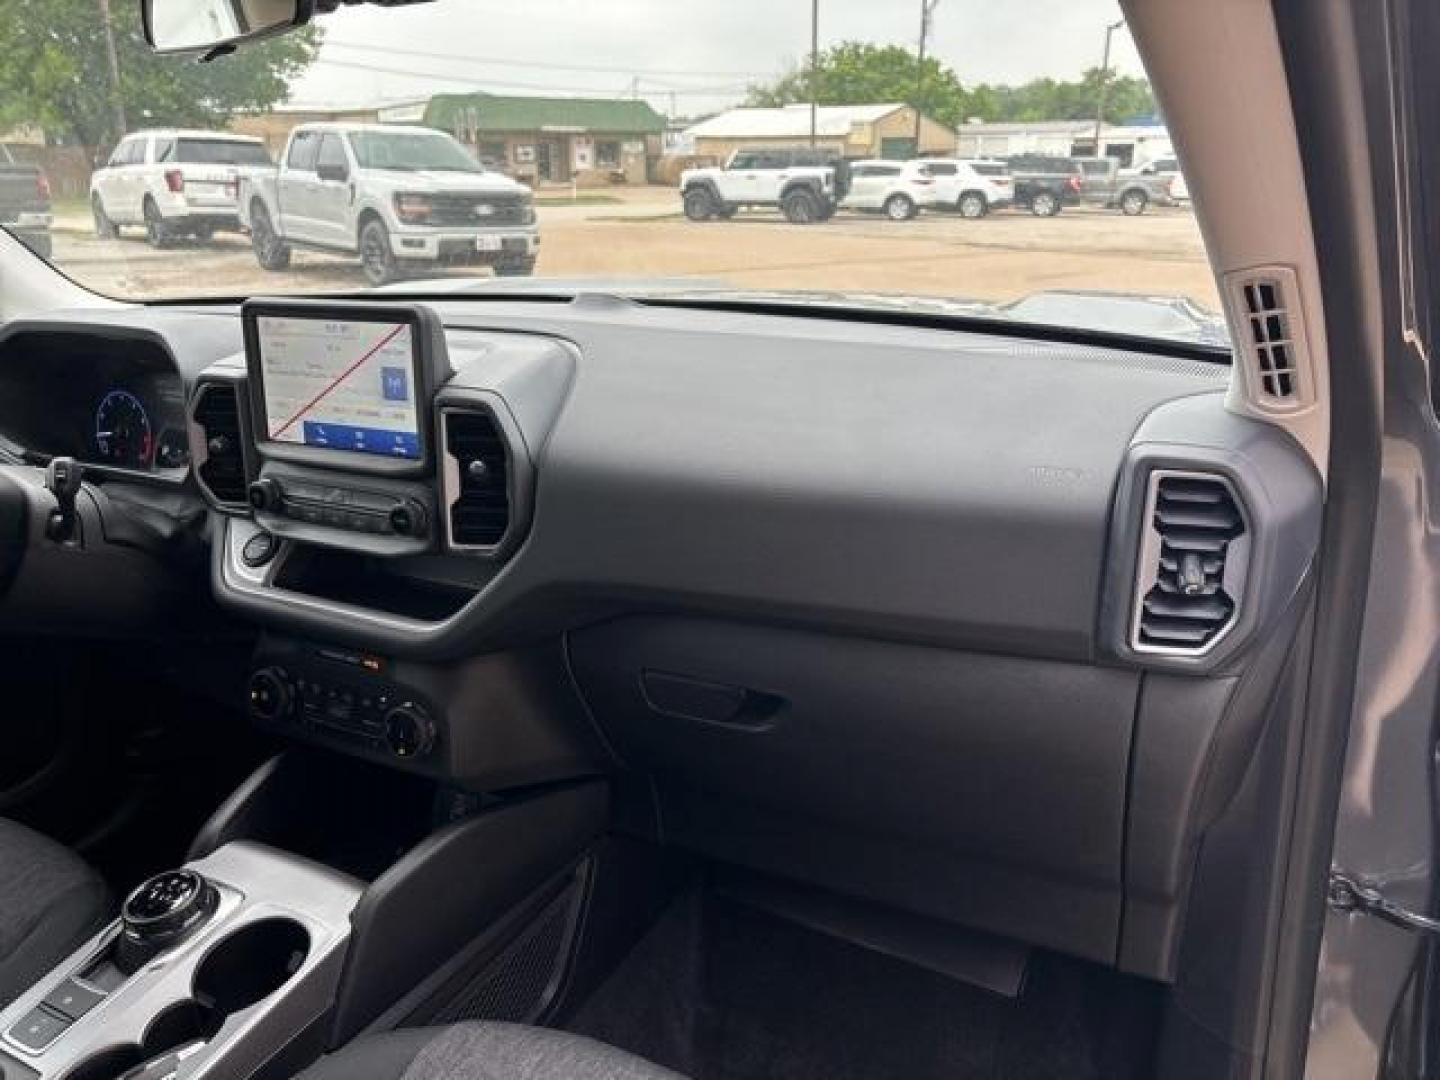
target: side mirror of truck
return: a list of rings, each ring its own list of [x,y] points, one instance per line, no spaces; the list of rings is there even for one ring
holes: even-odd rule
[[[231,51],[241,43],[281,33],[308,22],[313,14],[314,0],[141,0],[144,32],[151,49],[157,53],[215,53]]]
[[[346,166],[333,164],[319,164],[316,169],[317,176],[321,181],[341,183],[349,179],[349,171]]]

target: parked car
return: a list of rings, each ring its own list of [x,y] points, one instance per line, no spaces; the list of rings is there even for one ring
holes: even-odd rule
[[[1015,180],[1015,202],[1038,216],[1052,216],[1068,205],[1085,205],[1117,209],[1129,217],[1141,214],[1151,205],[1174,205],[1167,179],[1125,169],[1118,160],[1110,158],[1052,157],[1025,155],[1009,159]]]
[[[1049,290],[1031,294],[999,308],[1002,316],[1023,322],[1072,327],[1129,335],[1155,336],[1209,346],[1230,347],[1230,336],[1223,317],[1202,307],[1184,295],[1154,295],[1098,290]]]
[[[697,222],[718,218],[727,219],[745,207],[779,208],[790,222],[800,224],[828,220],[848,194],[851,180],[849,164],[835,152],[808,148],[767,148],[754,150],[741,149],[734,152],[724,166],[689,169],[681,173],[680,188],[686,217]]]
[[[1029,210],[1037,216],[1048,217],[1058,214],[1064,207],[1080,204],[1083,179],[1075,158],[1032,155],[1023,155],[1007,159],[1013,180],[1014,206]]]
[[[850,189],[839,206],[851,210],[883,213],[892,220],[903,221],[914,219],[922,208],[929,208],[935,201],[936,183],[923,162],[902,162],[887,160],[862,160],[850,164]]]
[[[23,243],[44,258],[50,259],[52,251],[50,229],[52,221],[50,184],[44,171],[39,166],[17,162],[9,146],[0,143],[0,223]]]
[[[489,266],[500,276],[530,275],[534,270],[540,243],[531,188],[485,168],[453,137],[431,128],[386,125],[315,123],[298,126],[292,133],[279,167],[245,176],[241,186],[240,217],[251,234],[257,261],[268,271],[288,268],[294,246],[358,254],[366,277],[372,285],[384,284],[408,269],[440,265]]]
[[[1142,175],[1155,177],[1167,183],[1170,196],[1177,203],[1188,204],[1190,195],[1186,181],[1177,158],[1171,157],[1159,158],[1140,164],[1136,171]]]
[[[934,208],[955,210],[964,218],[980,218],[994,210],[1010,206],[1015,199],[1014,181],[1005,162],[985,160],[940,159],[925,159],[923,165],[935,182]]]
[[[163,247],[182,235],[207,240],[217,231],[238,231],[237,197],[240,177],[248,170],[268,167],[272,161],[261,139],[224,132],[189,130],[149,130],[127,135],[116,147],[105,165],[91,176],[90,199],[96,235],[108,239],[117,237],[124,226],[141,225],[151,246]]]
[[[1076,158],[1082,179],[1080,196],[1082,204],[1118,209],[1127,216],[1141,215],[1152,205],[1173,205],[1168,179],[1127,169],[1115,158]]]

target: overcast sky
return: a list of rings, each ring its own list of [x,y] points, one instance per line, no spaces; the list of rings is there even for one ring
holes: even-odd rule
[[[291,100],[299,103],[364,104],[466,89],[582,96],[630,96],[637,79],[639,94],[667,113],[673,100],[680,115],[695,115],[738,103],[746,85],[786,70],[805,57],[809,47],[810,0],[474,0],[437,0],[411,8],[388,9],[367,5],[347,7],[320,20],[327,37],[318,62],[294,87]],[[1100,62],[1106,25],[1121,18],[1116,0],[939,0],[929,48],[965,82],[1017,83],[1041,76],[1072,78]],[[918,34],[921,0],[820,0],[821,48],[847,39],[914,47]],[[1133,43],[1123,27],[1113,36],[1112,65],[1124,74],[1143,74]]]

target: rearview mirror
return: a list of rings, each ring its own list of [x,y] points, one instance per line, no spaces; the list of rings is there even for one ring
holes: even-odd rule
[[[308,22],[313,10],[314,0],[141,0],[145,35],[152,49],[158,53],[209,52],[231,48],[240,43],[276,34]]]

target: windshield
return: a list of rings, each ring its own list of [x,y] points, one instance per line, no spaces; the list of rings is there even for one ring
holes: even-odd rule
[[[128,300],[387,291],[427,295],[490,291],[609,292],[903,310],[1150,337],[1208,346],[1224,341],[1217,290],[1182,174],[1144,169],[1174,164],[1175,149],[1116,0],[991,5],[979,19],[973,5],[824,0],[812,27],[812,4],[638,0],[621,6],[557,1],[440,0],[416,5],[345,4],[298,30],[209,59],[153,55],[143,43],[138,0],[58,0],[18,6],[9,16],[0,70],[7,144],[24,176],[0,192],[0,222],[62,272],[98,292]],[[237,166],[228,177],[180,168],[191,163]]]
[[[362,131],[350,133],[349,139],[359,166],[364,169],[379,169],[419,171],[426,170],[473,173],[483,171],[477,159],[471,157],[461,145],[451,138],[439,133]]]

